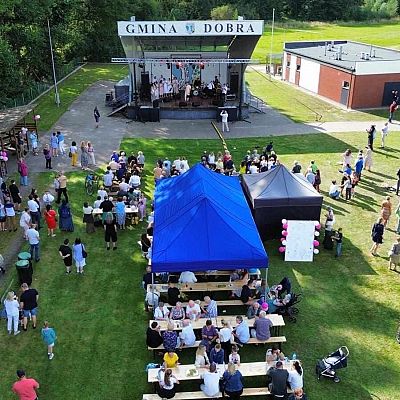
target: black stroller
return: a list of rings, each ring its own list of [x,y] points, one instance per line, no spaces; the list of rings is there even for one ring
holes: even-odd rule
[[[301,300],[300,298],[301,294],[290,293],[290,297],[291,296],[289,301],[286,305],[278,307],[275,313],[284,316],[288,317],[289,321],[294,323],[298,320],[296,316],[299,312],[299,310],[295,305],[299,303]]]
[[[349,351],[346,346],[342,346],[334,352],[327,356],[327,357],[317,361],[316,368],[316,373],[319,381],[322,375],[323,376],[330,378],[336,383],[340,382],[340,378],[336,374],[336,370],[347,367],[347,359],[349,355]]]

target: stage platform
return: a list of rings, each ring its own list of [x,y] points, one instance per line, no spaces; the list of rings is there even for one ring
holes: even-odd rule
[[[153,105],[149,102],[141,104],[141,112],[143,119],[152,121],[164,119],[181,120],[186,120],[207,119],[220,121],[220,114],[223,109],[226,109],[229,115],[229,121],[238,121],[239,101],[235,100],[224,102],[217,100],[196,97],[187,101],[168,99],[159,101]],[[242,105],[242,117],[245,118],[248,116],[248,105]],[[146,115],[152,115],[149,119]],[[158,104],[158,108],[153,106]],[[151,111],[151,109],[158,110],[156,111]]]

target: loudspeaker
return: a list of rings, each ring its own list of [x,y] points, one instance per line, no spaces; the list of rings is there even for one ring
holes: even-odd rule
[[[153,103],[153,108],[158,108],[159,106],[159,99],[154,99],[152,105]]]
[[[147,72],[143,72],[145,73],[141,73],[141,91],[140,96],[142,100],[149,101],[151,98],[151,90],[149,73]]]
[[[224,105],[224,101],[222,100],[213,100],[212,103],[212,105],[219,107],[223,107]]]
[[[179,107],[182,108],[183,107],[187,107],[187,103],[182,101],[179,102]]]
[[[192,102],[192,107],[198,107],[202,104],[200,102]]]
[[[230,93],[233,93],[238,94],[239,90],[239,74],[237,73],[231,73],[230,76],[230,84],[229,82]]]

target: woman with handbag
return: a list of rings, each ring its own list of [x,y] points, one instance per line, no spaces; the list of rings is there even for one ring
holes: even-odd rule
[[[228,396],[229,399],[234,400],[238,400],[243,392],[243,377],[239,370],[236,370],[236,366],[232,363],[228,363],[228,369],[224,372],[220,386],[221,392],[225,392]]]
[[[82,243],[80,238],[76,238],[72,249],[73,254],[73,258],[75,261],[77,272],[79,274],[83,274],[84,266],[85,268],[86,262],[87,252],[86,252],[84,244]]]

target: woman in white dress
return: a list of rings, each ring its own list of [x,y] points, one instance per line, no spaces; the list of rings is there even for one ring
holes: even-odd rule
[[[364,169],[370,171],[373,164],[372,155],[372,150],[370,147],[370,146],[365,147],[367,148],[365,155],[364,162]]]

